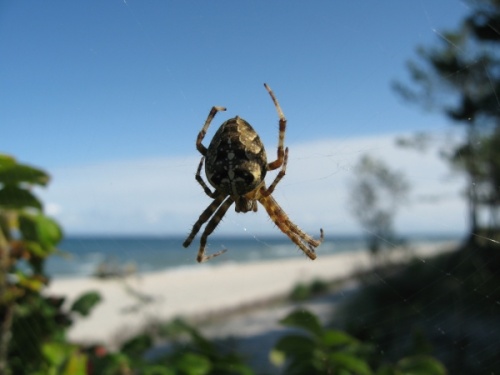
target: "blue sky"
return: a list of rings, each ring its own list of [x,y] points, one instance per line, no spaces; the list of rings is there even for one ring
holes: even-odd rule
[[[0,122],[2,130],[0,151],[15,155],[19,160],[45,168],[55,177],[49,189],[41,193],[48,207],[70,233],[99,232],[128,233],[184,233],[209,202],[193,178],[199,156],[193,143],[212,105],[226,106],[229,110],[217,118],[207,138],[207,144],[218,123],[237,114],[254,124],[270,154],[277,140],[277,114],[262,84],[266,82],[273,88],[288,120],[286,144],[290,145],[289,182],[281,182],[282,196],[298,224],[313,230],[322,219],[346,232],[357,230],[354,221],[345,227],[346,203],[334,201],[308,205],[303,196],[329,195],[331,178],[342,184],[351,177],[350,169],[361,153],[376,149],[402,161],[385,142],[395,135],[421,130],[445,131],[449,126],[443,117],[421,113],[419,108],[405,104],[389,87],[392,80],[408,78],[404,63],[415,57],[415,47],[438,42],[438,31],[454,28],[467,12],[467,5],[457,0],[386,1],[382,2],[286,1],[189,1],[100,1],[0,2]],[[241,219],[230,215],[229,222],[259,231],[274,231],[267,219]],[[423,213],[409,210],[405,230],[413,226],[426,231],[430,219],[416,217]],[[446,170],[437,158],[426,167],[436,172],[436,184]],[[315,166],[304,164],[305,171],[292,166],[310,158]],[[450,194],[457,194],[461,185],[457,179],[450,186]],[[220,232],[234,234],[234,226]],[[451,221],[448,229],[463,225]],[[455,210],[463,206],[457,197]]]

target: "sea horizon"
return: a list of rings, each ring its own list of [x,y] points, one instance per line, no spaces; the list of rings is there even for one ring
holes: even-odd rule
[[[148,235],[80,234],[77,235],[67,235],[58,246],[61,254],[48,258],[46,265],[46,273],[54,279],[95,276],[98,269],[104,265],[118,269],[126,269],[141,274],[158,271],[199,267],[207,267],[230,263],[242,263],[304,257],[303,252],[285,236],[280,235],[256,236],[252,235],[240,236],[231,236],[215,235],[210,237],[206,249],[207,254],[213,253],[225,248],[228,252],[201,265],[195,261],[199,245],[198,236],[187,249],[182,246],[185,236],[177,235]],[[322,256],[345,252],[366,251],[366,239],[359,235],[340,235],[329,238],[317,249],[318,259]],[[443,242],[460,241],[464,235],[447,233],[415,234],[399,235],[410,247]]]

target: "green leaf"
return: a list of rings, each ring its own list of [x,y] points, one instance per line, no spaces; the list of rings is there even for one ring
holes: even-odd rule
[[[50,364],[55,366],[60,365],[63,363],[65,359],[68,355],[71,348],[69,344],[60,343],[56,342],[50,342],[43,344],[42,351],[43,354]]]
[[[76,350],[73,350],[69,357],[66,361],[66,365],[62,371],[61,375],[87,375],[87,355],[80,353]]]
[[[134,337],[124,343],[121,347],[120,352],[128,356],[128,357],[140,359],[147,350],[153,346],[153,340],[150,334],[145,333]]]
[[[203,356],[193,353],[187,352],[178,357],[175,362],[175,367],[180,370],[182,374],[191,375],[204,375],[209,373],[211,369],[211,364],[209,360]]]
[[[88,292],[80,296],[72,305],[70,309],[71,311],[76,312],[83,316],[88,316],[95,305],[101,301],[101,297],[98,292],[92,291],[93,292]]]
[[[398,363],[398,367],[404,374],[419,375],[445,375],[446,371],[445,367],[437,360],[432,357],[423,355],[419,356],[408,357],[401,359]]]
[[[11,241],[12,239],[11,226],[11,219],[8,214],[7,215],[4,211],[3,213],[0,207],[0,236],[3,236],[3,239],[7,241]]]
[[[24,245],[28,252],[33,255],[40,258],[44,258],[51,253],[47,251],[37,242],[31,241],[24,241]]]
[[[176,374],[175,370],[169,369],[162,365],[146,365],[146,366],[142,368],[143,374],[146,375],[176,375]]]
[[[252,368],[245,364],[240,362],[243,360],[236,360],[234,361],[230,361],[222,365],[216,362],[212,362],[213,366],[215,367],[212,373],[217,373],[220,368],[220,372],[225,374],[244,375],[256,375]]]
[[[55,250],[55,246],[63,237],[62,231],[56,221],[41,214],[35,215],[23,213],[19,217],[19,226],[24,239],[30,241],[37,242],[47,251],[51,252]]]
[[[328,330],[323,334],[322,341],[326,346],[331,347],[336,347],[351,344],[355,344],[359,342],[354,338],[348,334],[344,332],[336,330]]]
[[[2,305],[9,304],[16,300],[24,295],[25,295],[25,290],[16,286],[8,286],[10,287],[6,288],[0,296],[0,306]],[[19,310],[19,305],[15,307]]]
[[[314,340],[309,337],[304,335],[300,335],[290,334],[279,339],[277,343],[274,348],[275,351],[283,353],[287,358],[290,357],[302,358],[303,357],[309,358],[316,346]],[[278,352],[273,355],[277,356]]]
[[[306,310],[301,309],[293,312],[280,321],[280,323],[286,326],[300,328],[304,329],[319,338],[323,337],[323,329],[319,320],[315,315],[310,312]]]
[[[286,360],[286,356],[284,352],[280,350],[274,348],[270,351],[269,356],[269,360],[274,366],[278,367],[282,366],[285,362]]]
[[[79,352],[77,347],[73,345],[61,342],[49,342],[44,344],[43,343],[42,351],[44,356],[50,365],[48,373],[50,374],[67,375],[87,375],[87,357],[83,354]]]
[[[311,297],[312,293],[311,292],[311,288],[310,286],[303,283],[298,283],[293,289],[291,293],[289,298],[293,301],[302,301],[306,300]]]
[[[112,375],[125,374],[129,373],[131,365],[131,361],[127,356],[120,353],[115,353],[111,352],[104,355],[104,357],[97,356],[97,357],[94,356],[91,361],[95,371],[87,375],[98,375],[103,374]]]
[[[42,206],[41,202],[29,191],[25,189],[12,185],[5,185],[0,191],[0,207],[3,207],[11,209],[21,209],[30,207],[35,208],[41,210]]]
[[[200,332],[190,325],[181,319],[176,319],[164,327],[167,334],[172,335],[177,335],[185,333],[189,334],[190,337],[193,342],[194,346],[199,350],[205,353],[211,353],[215,350],[212,342],[203,337]]]
[[[360,375],[371,375],[372,372],[366,361],[364,359],[354,355],[340,352],[335,352],[330,355],[330,359],[332,363],[334,368],[340,369],[344,369],[355,374]]]
[[[24,287],[24,288],[32,291],[37,292],[44,288],[45,284],[44,282],[37,278],[33,277],[29,277],[21,272],[19,271],[15,273],[18,280],[17,283],[18,285]]]
[[[6,169],[11,167],[15,165],[16,163],[16,159],[13,157],[9,155],[4,154],[0,154],[0,170]]]
[[[377,370],[376,375],[401,375],[401,373],[397,370],[390,364],[384,364],[379,368]]]
[[[39,169],[25,165],[19,164],[11,164],[7,163],[7,165],[0,164],[0,184],[9,185],[18,185],[23,183],[34,184],[44,186],[48,183],[50,179],[49,175],[45,172]]]

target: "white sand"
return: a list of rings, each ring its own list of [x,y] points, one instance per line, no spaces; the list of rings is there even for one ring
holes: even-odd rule
[[[215,266],[201,266],[187,269],[172,270],[128,277],[124,280],[72,279],[54,280],[46,292],[51,295],[66,295],[69,303],[86,291],[95,290],[101,294],[103,300],[92,312],[91,316],[77,320],[69,333],[69,338],[76,341],[112,343],[119,339],[127,338],[138,332],[143,325],[149,321],[167,320],[180,315],[187,316],[207,314],[238,307],[289,293],[298,282],[307,282],[319,278],[323,280],[332,280],[344,278],[359,270],[367,269],[371,264],[367,252],[358,252],[326,256],[320,256],[314,261],[301,258],[242,264],[226,264]],[[435,255],[437,250],[444,250],[442,245],[437,248],[433,246],[423,247],[411,252],[422,259]],[[137,293],[150,298],[149,302],[138,300]],[[402,259],[402,253],[394,253],[395,257]]]

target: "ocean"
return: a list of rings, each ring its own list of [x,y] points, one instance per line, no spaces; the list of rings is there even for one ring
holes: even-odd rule
[[[182,247],[183,237],[140,237],[77,236],[65,238],[58,246],[62,253],[58,255],[49,257],[46,264],[46,272],[51,278],[89,277],[94,275],[100,265],[107,264],[118,269],[132,267],[139,274],[169,269],[176,269],[190,267],[208,267],[230,262],[235,263],[240,263],[302,257],[305,261],[309,261],[298,247],[291,243],[289,239],[283,236],[277,237],[214,237],[209,239],[208,246],[206,250],[207,254],[216,252],[224,248],[229,249],[226,253],[200,265],[196,261],[199,242],[199,237],[186,249]],[[317,250],[318,260],[322,256],[345,252],[366,251],[365,240],[361,237],[345,236],[326,240]],[[415,246],[429,244],[443,243],[460,240],[459,235],[419,235],[405,237],[410,245]]]

